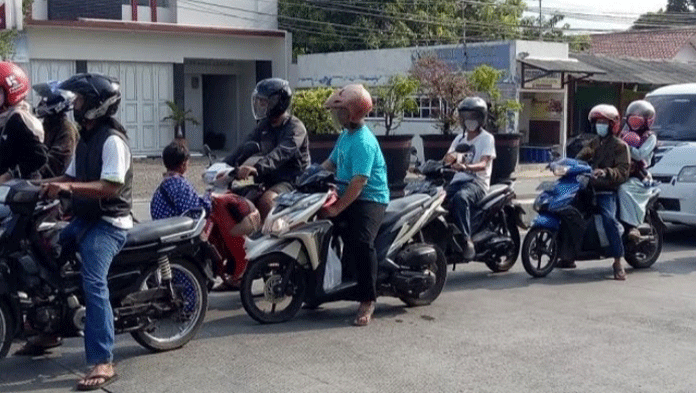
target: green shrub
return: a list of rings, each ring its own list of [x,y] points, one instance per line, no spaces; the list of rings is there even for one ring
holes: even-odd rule
[[[310,89],[302,89],[296,91],[293,98],[292,113],[303,122],[309,134],[334,134],[339,132],[334,123],[328,110],[323,107],[324,103],[335,89],[328,88],[312,88]]]

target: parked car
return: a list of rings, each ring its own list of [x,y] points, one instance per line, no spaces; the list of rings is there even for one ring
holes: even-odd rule
[[[654,180],[661,182],[660,186],[661,192],[658,202],[663,206],[659,212],[662,219],[667,222],[691,225],[696,225],[696,142],[686,142],[673,147],[663,153],[662,157],[650,170]]]
[[[658,145],[654,157],[653,163],[657,163],[667,151],[685,142],[696,142],[696,83],[689,83],[666,86],[655,90],[646,95],[645,99],[655,106],[656,115],[654,124],[651,129],[655,132],[658,138]]]

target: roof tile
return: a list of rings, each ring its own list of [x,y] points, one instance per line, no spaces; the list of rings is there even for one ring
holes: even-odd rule
[[[591,35],[591,42],[589,53],[594,54],[601,54],[617,56],[650,59],[670,59],[674,58],[682,47],[687,44],[692,37],[696,36],[696,28],[674,28],[676,29],[656,30],[644,30],[604,34],[597,34]]]

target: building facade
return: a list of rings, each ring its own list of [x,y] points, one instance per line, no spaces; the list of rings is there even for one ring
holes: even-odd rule
[[[122,102],[118,116],[128,130],[134,155],[161,155],[162,148],[173,139],[174,126],[163,118],[170,114],[166,102],[173,101],[199,121],[200,125],[186,124],[185,131],[191,149],[200,149],[204,142],[216,143],[217,149],[232,149],[255,126],[249,98],[258,80],[273,76],[287,78],[291,47],[291,35],[277,29],[277,2],[266,0],[241,0],[233,2],[222,0],[93,0],[88,2],[73,0],[35,0],[31,19],[27,20],[18,41],[14,60],[26,69],[32,83],[64,79],[77,72],[99,72],[116,77],[121,81]]]

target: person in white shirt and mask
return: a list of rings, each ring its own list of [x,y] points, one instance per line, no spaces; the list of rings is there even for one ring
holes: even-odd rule
[[[458,106],[459,120],[464,132],[455,138],[443,160],[447,164],[459,172],[454,177],[447,188],[448,196],[451,200],[451,212],[454,222],[462,233],[464,242],[464,259],[469,260],[474,259],[475,253],[474,244],[471,239],[471,208],[484,198],[489,189],[493,161],[496,157],[494,136],[482,128],[487,118],[487,106],[484,100],[478,97],[467,97]],[[464,149],[456,149],[459,144],[466,145]],[[467,150],[461,153],[456,151]]]

